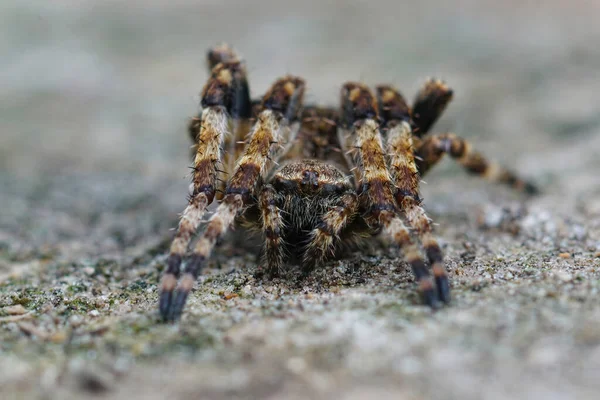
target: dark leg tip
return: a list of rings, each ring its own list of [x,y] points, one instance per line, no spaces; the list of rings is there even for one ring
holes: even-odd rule
[[[172,322],[177,321],[181,317],[183,309],[185,305],[189,292],[180,290],[178,290],[175,295],[167,314],[167,320]]]
[[[437,309],[440,308],[440,303],[438,298],[438,294],[435,288],[427,288],[429,289],[422,290],[422,295],[423,303],[433,309]]]
[[[267,275],[266,270],[262,267],[258,267],[255,271],[253,276],[254,276],[255,279],[259,280],[266,276]]]
[[[301,280],[305,280],[310,276],[314,269],[314,265],[310,264],[304,264],[302,267],[300,278]]]
[[[265,273],[264,272],[264,277],[268,280],[272,280],[281,277],[282,274],[281,273],[279,267],[267,267]]]
[[[450,287],[448,278],[445,274],[444,276],[439,276],[435,277],[436,285],[438,293],[439,299],[443,302],[447,304],[449,303],[451,299],[450,292]]]
[[[172,301],[172,292],[170,291],[164,291],[160,294],[159,303],[159,308],[160,314],[164,322],[166,322],[169,320],[168,317]]]
[[[531,183],[527,182],[524,187],[524,191],[527,195],[534,196],[541,194],[539,188]]]

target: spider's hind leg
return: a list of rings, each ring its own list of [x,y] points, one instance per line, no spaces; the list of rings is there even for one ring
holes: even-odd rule
[[[492,182],[501,183],[509,186],[516,190],[532,195],[539,193],[538,188],[533,184],[521,178],[514,172],[493,161],[488,160],[480,153],[473,150],[471,143],[464,139],[452,133],[446,133],[427,137],[419,144],[416,150],[417,159],[416,163],[420,174],[423,175],[429,171],[442,157],[445,153],[448,154],[466,169],[469,173],[483,177]]]
[[[442,81],[435,79],[429,79],[423,86],[417,94],[411,112],[412,126],[415,139],[415,160],[420,175],[424,176],[442,157],[445,152],[459,162],[465,169],[471,173],[482,176],[491,181],[506,184],[517,190],[530,194],[537,194],[538,190],[535,185],[520,178],[513,172],[495,162],[489,161],[481,154],[473,150],[470,143],[454,134],[445,134],[422,137],[430,131],[430,130],[452,99],[453,91]]]

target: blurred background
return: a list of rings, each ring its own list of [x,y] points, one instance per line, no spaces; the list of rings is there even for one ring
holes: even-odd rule
[[[259,97],[275,78],[287,73],[302,75],[308,82],[308,101],[336,105],[340,84],[348,80],[361,80],[371,84],[389,82],[400,88],[410,99],[427,76],[443,77],[456,92],[455,98],[436,130],[452,130],[472,140],[478,148],[553,190],[557,183],[554,175],[570,176],[568,192],[588,187],[595,178],[584,173],[600,164],[593,149],[599,150],[600,98],[597,73],[600,63],[598,16],[600,1],[502,1],[461,0],[451,1],[208,1],[4,1],[0,6],[0,178],[3,185],[1,221],[7,235],[25,245],[32,240],[45,243],[88,235],[103,217],[98,212],[114,211],[134,219],[130,212],[148,207],[156,214],[143,234],[170,226],[185,203],[189,144],[184,125],[198,110],[199,92],[207,76],[204,57],[208,47],[223,41],[233,44],[247,60],[253,97]],[[450,192],[443,184],[443,169],[460,179],[449,190],[472,185],[485,193],[485,185],[469,180],[447,161],[430,178],[440,190],[424,188],[427,197]],[[22,228],[34,220],[37,228],[26,232]],[[69,211],[56,220],[55,210]]]
[[[154,320],[157,268],[187,197],[190,161],[186,121],[198,112],[199,93],[206,79],[205,52],[210,46],[224,41],[233,45],[246,58],[253,98],[261,95],[275,78],[291,72],[307,79],[309,103],[336,105],[341,84],[349,80],[395,84],[410,100],[427,76],[443,77],[454,90],[455,98],[434,130],[458,132],[491,158],[501,161],[540,186],[544,194],[526,202],[517,194],[470,177],[448,159],[429,175],[422,191],[430,214],[435,218],[456,288],[456,307],[434,319],[415,308],[393,308],[399,298],[410,305],[410,294],[387,282],[388,264],[373,262],[369,268],[382,264],[380,274],[362,276],[351,294],[339,297],[330,314],[322,313],[329,289],[312,288],[318,297],[295,316],[304,326],[260,314],[266,309],[240,298],[240,312],[216,302],[190,304],[190,313],[203,316],[195,330],[215,332],[217,348],[199,353],[204,363],[190,365],[168,358],[174,369],[165,374],[158,362],[134,371],[125,392],[155,394],[154,387],[168,387],[176,369],[180,374],[179,398],[193,398],[198,385],[217,385],[213,398],[227,398],[228,389],[261,397],[266,386],[276,392],[292,374],[298,399],[307,387],[321,394],[344,383],[348,399],[380,397],[409,398],[503,398],[502,393],[532,398],[583,398],[596,388],[600,342],[600,313],[582,299],[597,299],[598,286],[577,286],[568,292],[570,272],[592,274],[596,283],[600,250],[600,74],[600,0],[423,0],[419,1],[315,0],[295,1],[255,0],[4,1],[0,2],[0,283],[0,305],[10,305],[14,294],[28,290],[33,280],[46,293],[66,285],[54,273],[99,286],[98,280],[85,275],[85,267],[113,259],[111,287],[98,289],[107,296],[142,296],[121,281],[141,277],[146,298],[102,310],[120,338],[137,341],[140,334],[157,333],[153,341],[186,350],[197,350],[196,334],[156,325]],[[15,382],[24,389],[36,379],[45,380],[36,349],[16,325],[2,324],[0,352],[22,344],[0,363],[0,383]],[[538,268],[568,268],[558,281],[547,274],[548,293],[567,293],[567,302],[540,313],[531,287],[536,271],[507,291],[502,276],[519,276],[521,266],[531,262]],[[505,216],[523,219],[520,236],[477,230],[481,224],[498,229]],[[276,378],[263,384],[266,373],[253,382],[256,359]],[[583,255],[586,266],[557,258],[558,252]],[[296,337],[298,345],[290,360],[282,337]],[[219,347],[233,325],[234,349]],[[56,330],[62,331],[69,315],[57,311]],[[401,383],[410,389],[388,392],[384,388]],[[483,281],[499,284],[480,295]],[[229,288],[226,275],[211,284]],[[290,304],[304,298],[290,289]],[[399,282],[412,289],[408,271]],[[129,341],[117,349],[137,349]],[[311,349],[326,339],[331,346]],[[347,358],[336,362],[339,347]],[[380,301],[389,308],[369,309]],[[87,323],[97,317],[81,312]],[[311,375],[311,368],[321,368],[321,375]],[[425,397],[405,395],[414,389]],[[252,321],[267,324],[256,329]]]

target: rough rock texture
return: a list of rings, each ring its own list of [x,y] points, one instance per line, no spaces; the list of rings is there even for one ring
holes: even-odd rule
[[[600,390],[600,158],[599,3],[590,1],[501,2],[476,0],[407,2],[317,1],[296,2],[145,1],[9,2],[0,4],[0,124],[0,398],[80,398],[92,393],[111,399],[399,398],[404,399],[593,399]],[[411,97],[426,76],[443,76],[455,90],[457,97],[435,130],[452,130],[472,140],[477,147],[540,184],[544,194],[531,200],[469,176],[447,160],[428,177],[423,189],[426,207],[437,222],[453,284],[453,306],[434,313],[418,304],[411,275],[393,249],[355,255],[330,263],[303,282],[295,266],[287,278],[270,282],[254,279],[258,249],[233,237],[223,243],[194,291],[182,322],[172,326],[157,323],[157,283],[178,213],[184,208],[188,184],[189,144],[185,129],[186,118],[197,111],[198,93],[205,79],[204,54],[206,47],[223,40],[236,44],[248,61],[253,93],[261,93],[276,76],[291,72],[307,78],[310,100],[334,104],[342,81],[392,82]]]

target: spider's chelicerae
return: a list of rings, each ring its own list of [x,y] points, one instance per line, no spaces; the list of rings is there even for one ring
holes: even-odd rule
[[[535,188],[473,150],[467,141],[451,133],[425,136],[451,100],[452,92],[445,83],[433,79],[426,82],[410,107],[398,91],[387,85],[377,86],[374,94],[366,85],[352,82],[344,84],[341,91],[341,107],[336,109],[302,105],[306,82],[299,77],[287,76],[276,80],[260,101],[251,101],[244,64],[230,47],[221,44],[208,52],[210,77],[201,94],[202,112],[190,122],[189,130],[197,146],[193,166],[193,190],[171,246],[166,271],[161,281],[160,312],[164,320],[175,320],[180,317],[188,295],[217,242],[234,223],[257,226],[264,232],[264,257],[268,273],[273,276],[281,272],[288,254],[293,253],[300,258],[306,274],[322,263],[342,245],[382,234],[399,246],[413,271],[424,302],[433,308],[450,301],[450,287],[440,247],[432,232],[432,224],[422,207],[419,192],[419,179],[447,153],[471,172],[531,193]],[[216,197],[220,201],[189,257],[180,280],[182,261],[207,209]],[[420,248],[411,235],[411,230],[418,239],[426,257],[422,257]]]

